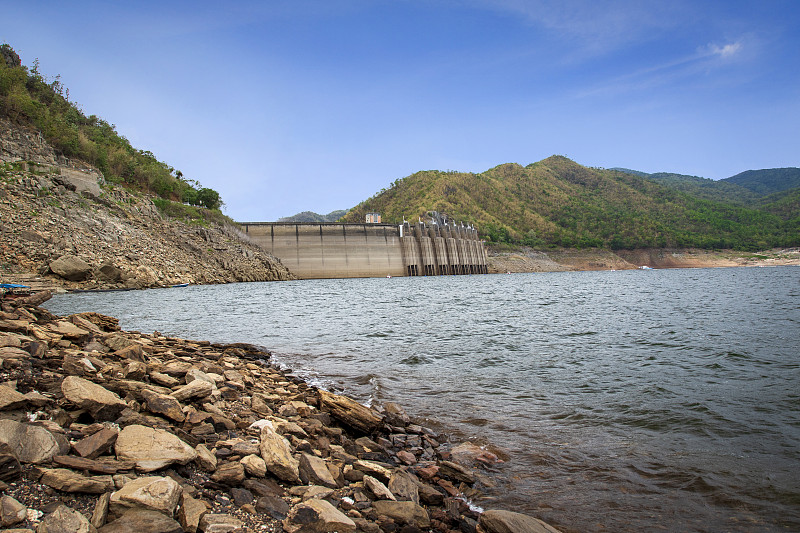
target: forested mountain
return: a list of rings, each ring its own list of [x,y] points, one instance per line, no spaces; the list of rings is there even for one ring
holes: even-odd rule
[[[384,222],[400,223],[403,219],[413,220],[431,210],[446,213],[452,218],[475,224],[489,241],[526,244],[531,246],[598,247],[625,249],[656,247],[679,247],[761,249],[776,246],[800,246],[798,206],[787,199],[791,193],[782,193],[751,206],[715,199],[725,196],[700,178],[651,179],[621,171],[586,168],[562,156],[553,156],[542,161],[523,167],[517,164],[503,164],[480,174],[436,171],[422,171],[394,182],[389,187],[352,209],[342,220],[351,222],[362,221],[366,212],[381,211]],[[705,186],[714,193],[705,198],[690,192]],[[725,183],[725,192],[739,185]],[[681,184],[693,184],[694,189]]]
[[[277,222],[301,222],[322,223],[335,222],[338,220],[348,212],[347,210],[336,210],[326,215],[322,215],[311,211],[304,211],[293,216],[280,218]]]
[[[719,181],[724,182],[745,188],[760,196],[763,196],[781,192],[800,187],[800,168],[791,167],[789,168],[781,168],[757,170],[749,170]]]

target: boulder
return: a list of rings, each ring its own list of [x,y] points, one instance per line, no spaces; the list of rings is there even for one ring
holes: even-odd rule
[[[356,526],[352,519],[341,512],[326,500],[312,499],[294,506],[282,523],[285,531],[289,533],[352,533],[356,531]]]
[[[208,509],[203,502],[190,496],[184,492],[182,496],[180,507],[178,513],[178,520],[185,531],[189,533],[197,533],[200,521],[204,515],[208,513]]]
[[[450,451],[450,456],[453,461],[458,463],[468,465],[475,464],[479,464],[491,465],[502,461],[497,455],[481,447],[469,442],[465,442],[453,447]]]
[[[40,482],[52,488],[66,492],[72,492],[96,494],[102,494],[114,489],[114,483],[111,475],[101,476],[84,476],[69,469],[55,468],[53,469],[44,469]]]
[[[366,488],[374,495],[376,499],[391,500],[396,501],[397,499],[393,493],[382,483],[372,476],[364,475],[363,481]]]
[[[245,470],[243,465],[239,461],[229,462],[220,465],[212,475],[211,480],[217,483],[221,483],[231,486],[238,486],[245,480]]]
[[[5,495],[0,498],[0,527],[4,528],[8,528],[25,520],[27,515],[27,508],[15,499],[9,496]]]
[[[25,405],[28,399],[22,394],[8,386],[0,385],[0,410],[5,410],[16,409]]]
[[[99,385],[78,376],[68,376],[62,381],[61,389],[66,399],[80,408],[86,409],[98,420],[114,420],[127,407],[126,403],[116,394]]]
[[[160,512],[146,509],[132,508],[124,513],[122,516],[98,529],[98,533],[182,533],[183,531],[181,524],[172,518],[167,516]]]
[[[128,482],[120,489],[111,494],[109,502],[109,513],[113,516],[121,516],[128,510],[132,508],[148,509],[160,512],[171,517],[177,506],[182,494],[182,490],[179,484],[170,477],[148,476],[135,479]]]
[[[327,467],[326,463],[323,459],[313,455],[304,453],[299,455],[299,473],[301,481],[306,484],[312,484],[324,486],[332,488],[337,488],[337,484]]]
[[[54,511],[44,517],[37,527],[37,533],[95,533],[95,529],[84,515],[62,504]]]
[[[118,429],[111,427],[106,427],[97,432],[78,441],[72,445],[73,450],[79,455],[84,458],[94,459],[108,452],[114,444],[119,434]]]
[[[126,427],[121,431],[115,444],[115,450],[118,459],[135,461],[138,470],[145,472],[150,472],[174,463],[185,464],[197,458],[197,452],[190,446],[177,437],[167,431],[134,424]]]
[[[50,270],[57,275],[67,280],[77,282],[86,280],[92,272],[92,267],[87,263],[78,257],[71,255],[64,255],[49,264]]]
[[[265,462],[268,470],[277,477],[282,480],[295,483],[300,482],[299,471],[299,462],[292,455],[292,450],[288,441],[283,437],[279,435],[270,427],[266,425],[262,428],[261,434],[260,449],[261,455]]]
[[[122,270],[117,267],[110,262],[106,262],[98,268],[97,275],[101,280],[112,282],[116,282],[121,280],[123,275]]]
[[[376,411],[360,404],[354,400],[347,397],[334,394],[321,389],[318,390],[320,407],[328,410],[333,417],[353,428],[364,433],[371,433],[379,427],[383,421],[383,417]]]
[[[185,418],[180,402],[174,397],[167,395],[157,393],[146,389],[142,389],[141,394],[147,405],[147,409],[153,413],[162,415],[176,422],[182,422]]]
[[[402,524],[406,524],[423,529],[430,527],[430,519],[426,510],[421,506],[410,501],[402,501],[380,500],[373,502],[373,509],[380,515],[385,515]]]
[[[11,452],[21,463],[32,463],[36,464],[50,461],[53,457],[61,452],[61,447],[55,436],[44,428],[30,424],[25,424],[10,420],[0,420],[0,443],[7,444]]]
[[[560,533],[559,531],[548,524],[538,519],[519,513],[502,510],[487,510],[480,516],[479,523],[480,528],[486,533]]]
[[[261,456],[253,454],[243,457],[240,462],[243,466],[247,474],[254,477],[265,477],[267,473],[267,467],[265,462]]]
[[[419,481],[410,473],[403,471],[398,471],[393,473],[389,481],[388,488],[398,501],[412,501],[418,504],[420,503],[419,490]]]
[[[201,399],[211,395],[215,387],[213,384],[201,379],[197,379],[173,392],[171,395],[179,401],[183,401],[197,399]]]
[[[53,179],[57,182],[80,195],[84,195],[93,198],[98,198],[102,195],[98,182],[100,175],[97,171],[91,170],[86,171],[64,167],[59,167],[60,174]]]
[[[266,495],[257,499],[255,506],[255,508],[258,512],[267,514],[275,519],[282,520],[286,518],[290,510],[290,508],[284,500],[278,497]]]
[[[198,444],[195,449],[197,456],[195,460],[199,467],[206,472],[212,472],[216,470],[217,466],[217,457],[203,444]]]

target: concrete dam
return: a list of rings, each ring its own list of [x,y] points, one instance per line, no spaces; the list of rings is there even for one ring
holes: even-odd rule
[[[463,225],[447,224],[406,223],[399,225],[374,223],[354,224],[330,223],[314,223],[247,222],[239,224],[251,240],[277,257],[293,274],[302,279],[404,276],[425,276],[487,273],[487,258],[483,242],[478,237],[477,230]]]

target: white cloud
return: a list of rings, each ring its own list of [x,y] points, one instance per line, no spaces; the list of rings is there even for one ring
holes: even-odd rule
[[[711,55],[717,55],[721,57],[726,59],[732,57],[737,54],[741,51],[743,47],[741,42],[737,42],[735,43],[727,44],[723,46],[712,44],[707,47],[707,52]]]

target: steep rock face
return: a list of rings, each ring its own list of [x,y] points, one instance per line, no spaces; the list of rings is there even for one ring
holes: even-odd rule
[[[188,283],[197,284],[293,279],[291,273],[274,257],[253,243],[237,227],[209,224],[205,227],[164,218],[149,197],[103,183],[102,175],[97,171],[57,155],[37,133],[25,130],[0,119],[0,266],[0,274],[4,281],[15,281],[42,287],[60,287],[77,289],[142,288]],[[90,271],[79,275],[61,270],[64,256],[92,267]]]

